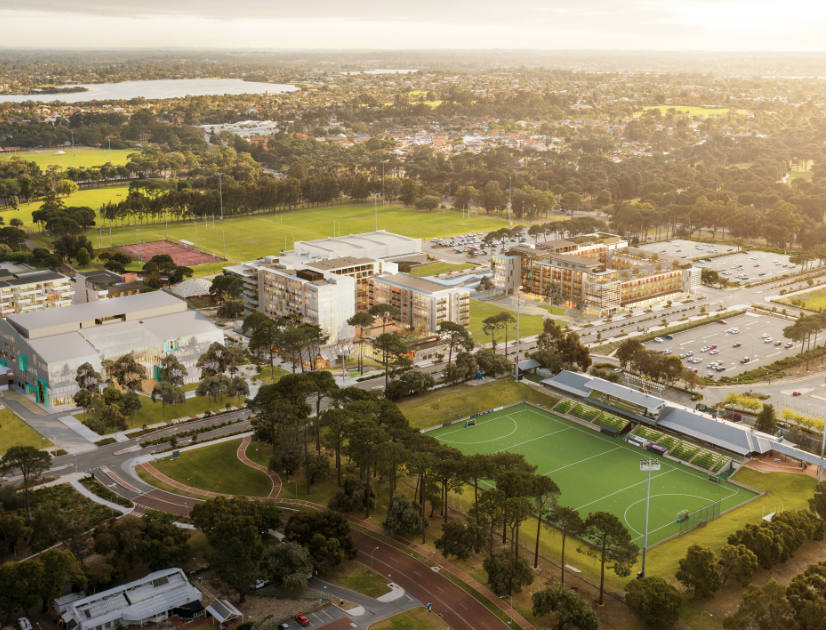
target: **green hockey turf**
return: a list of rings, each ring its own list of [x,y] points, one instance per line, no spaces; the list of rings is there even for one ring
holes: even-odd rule
[[[627,444],[622,439],[603,434],[532,406],[521,404],[476,418],[476,425],[465,428],[463,423],[446,426],[428,433],[443,443],[456,448],[466,454],[508,452],[522,453],[529,463],[537,466],[537,472],[550,476],[561,490],[559,503],[577,509],[584,519],[589,513],[600,511],[613,513],[625,524],[636,544],[642,546],[644,525],[647,473],[641,472],[639,462],[652,456],[648,451]],[[742,504],[754,497],[755,493],[726,481],[712,482],[707,474],[669,460],[661,459],[661,470],[651,473],[651,492],[649,522],[649,547],[681,532],[681,527],[675,519],[682,509],[693,513],[704,508],[711,510],[718,500],[720,513]]]

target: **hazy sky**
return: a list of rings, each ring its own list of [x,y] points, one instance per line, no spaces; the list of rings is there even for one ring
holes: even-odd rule
[[[597,0],[414,0],[407,2],[357,0],[0,0],[1,47],[51,48],[132,47],[402,49],[409,48],[601,49],[826,51],[826,2],[819,0]]]

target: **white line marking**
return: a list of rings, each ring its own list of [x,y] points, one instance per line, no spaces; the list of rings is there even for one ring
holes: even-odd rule
[[[578,511],[585,507],[593,504],[630,489],[641,484],[647,483],[647,478],[629,485],[612,492],[575,508]],[[670,470],[651,477],[652,481],[679,469],[674,468]]]
[[[565,469],[605,455],[609,453],[617,450],[621,448],[621,446],[617,446],[613,448],[582,459],[557,468],[543,474],[547,476]]]

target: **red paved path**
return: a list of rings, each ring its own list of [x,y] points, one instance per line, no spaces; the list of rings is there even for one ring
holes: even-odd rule
[[[352,537],[358,553],[357,559],[365,565],[370,565],[370,554],[377,545],[381,549],[373,554],[374,568],[385,574],[422,602],[432,602],[434,612],[444,619],[449,626],[458,630],[500,630],[507,625],[476,599],[451,581],[411,555],[383,542],[358,528],[351,528]],[[535,627],[517,612],[511,610],[507,602],[498,598],[485,586],[463,571],[439,558],[440,563],[445,565],[451,573],[479,592],[506,614],[513,614],[514,621],[527,630]],[[163,474],[147,462],[143,467],[145,471],[156,477],[164,483],[186,492],[206,497],[230,496],[190,487]],[[241,461],[259,470],[264,468],[246,457],[245,451],[251,440],[247,436],[239,446],[237,453]],[[373,524],[353,516],[347,516],[348,520],[357,526],[386,536],[385,532]],[[299,505],[318,510],[327,509],[321,505],[298,499],[279,498],[279,503]],[[281,486],[280,479],[276,482],[274,473],[267,471],[274,484],[268,499],[276,498]],[[432,556],[433,552],[426,548],[400,541],[424,557]],[[197,500],[188,498],[187,512]],[[169,497],[175,497],[187,501],[186,497],[165,493]]]

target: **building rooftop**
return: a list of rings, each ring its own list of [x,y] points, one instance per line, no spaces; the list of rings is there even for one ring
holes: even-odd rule
[[[101,319],[111,318],[129,314],[138,317],[152,317],[172,309],[183,311],[188,307],[184,301],[164,291],[151,292],[114,298],[108,300],[74,304],[60,308],[46,309],[29,313],[11,315],[6,318],[23,335],[31,338],[49,333],[50,328],[76,324],[80,327],[80,323]]]
[[[420,278],[406,273],[400,273],[398,274],[376,276],[375,279],[402,288],[404,288],[424,293],[433,293],[446,290],[450,288],[443,285],[424,278]]]
[[[68,281],[68,277],[62,274],[52,271],[44,270],[46,271],[35,271],[17,274],[11,278],[0,281],[0,286],[16,286],[64,279]]]
[[[294,246],[294,253],[302,257],[313,257],[321,259],[344,257],[348,256],[359,257],[371,256],[381,258],[419,252],[422,247],[421,240],[382,230],[378,231],[309,241],[295,241]]]
[[[110,622],[123,621],[125,625],[136,624],[172,609],[201,599],[201,592],[191,585],[181,569],[173,568],[154,572],[134,581],[69,602],[61,612],[64,621],[70,629],[80,626],[87,628],[101,626]]]
[[[346,256],[342,257],[316,261],[308,264],[307,266],[316,269],[324,271],[331,271],[348,267],[373,263],[375,259],[364,257],[359,257]]]

